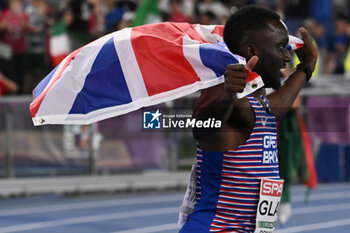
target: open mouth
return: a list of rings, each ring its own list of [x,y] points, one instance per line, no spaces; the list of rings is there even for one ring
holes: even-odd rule
[[[283,67],[285,68],[281,68],[280,71],[279,69],[281,77],[284,77],[285,73],[285,69],[287,68]]]
[[[281,72],[282,76],[284,76],[286,68],[286,64],[282,66],[281,65],[280,72]]]

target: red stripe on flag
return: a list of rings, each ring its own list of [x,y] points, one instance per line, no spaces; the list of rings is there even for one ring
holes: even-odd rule
[[[131,41],[136,58],[142,74],[147,91],[150,96],[175,89],[183,86],[188,85],[200,80],[195,71],[185,57],[183,52],[182,39],[186,34],[190,36],[190,38],[202,42],[207,42],[194,29],[194,27],[186,23],[180,24],[163,23],[159,24],[147,25],[140,27],[136,27],[132,29],[131,36]]]
[[[47,93],[55,83],[61,76],[64,71],[73,59],[74,60],[76,56],[80,51],[83,47],[76,50],[69,55],[65,63],[59,73],[50,84],[48,88],[47,88],[32,102],[30,106],[30,110],[32,118],[34,118],[36,115],[38,111],[43,100]]]
[[[223,36],[224,26],[216,26],[211,33],[212,34],[216,34],[222,36]]]
[[[52,67],[55,67],[59,65],[64,59],[64,58],[68,56],[68,53],[67,53],[65,54],[64,54],[53,56],[51,58]]]
[[[302,48],[304,45],[303,43],[296,43],[296,49]]]
[[[249,82],[253,80],[258,77],[260,76],[256,73],[254,72],[253,72],[246,68],[245,69],[247,73],[247,82]]]
[[[177,29],[175,30],[178,30],[178,32],[182,32],[182,35],[188,34],[191,39],[199,41],[201,43],[210,43],[207,39],[203,37],[198,33],[196,29],[195,29],[197,25],[193,25],[186,23],[180,23],[172,24],[168,23],[170,24],[166,27],[171,28],[168,26],[170,26]],[[182,36],[181,37],[182,39]]]

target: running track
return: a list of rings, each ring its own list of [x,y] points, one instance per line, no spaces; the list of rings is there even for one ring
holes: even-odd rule
[[[0,233],[16,232],[35,233],[141,233],[151,233],[155,232],[168,233],[178,233],[177,223],[177,211],[182,199],[182,192],[167,192],[165,193],[131,194],[88,196],[61,196],[57,195],[10,198],[0,200]],[[294,233],[298,232],[319,233],[345,233],[350,232],[350,183],[320,185],[312,192],[308,203],[304,204],[305,188],[301,186],[295,186],[292,190],[292,207],[293,215],[286,225],[279,229],[276,233]]]

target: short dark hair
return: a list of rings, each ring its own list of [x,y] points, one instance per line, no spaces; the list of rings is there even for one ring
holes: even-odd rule
[[[273,11],[264,7],[255,5],[249,5],[241,8],[230,17],[227,21],[224,28],[223,38],[230,51],[234,53],[238,53],[239,46],[242,40],[247,33],[251,31],[256,31],[260,29],[266,28],[268,24],[268,21],[273,20],[280,20],[280,16]]]

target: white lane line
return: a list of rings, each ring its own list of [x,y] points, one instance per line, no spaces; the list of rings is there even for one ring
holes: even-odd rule
[[[348,204],[341,204],[325,205],[313,207],[304,207],[292,209],[292,214],[295,215],[305,214],[316,213],[323,211],[336,211],[341,210],[350,209],[350,203]],[[124,231],[118,232],[112,232],[115,233],[143,233],[141,232],[148,233],[159,232],[163,231],[161,229],[165,230],[169,230],[176,229],[175,227],[176,223],[175,225],[174,223],[174,228],[170,229],[165,229],[166,227],[170,227],[170,224],[166,224],[162,229],[163,225],[161,225],[150,227],[132,229]],[[159,227],[160,231],[155,231],[158,229],[157,227]],[[279,231],[275,233],[283,233]],[[350,225],[350,221],[348,224]],[[289,232],[293,232],[295,231],[291,231]],[[157,229],[156,230],[152,230],[155,229]],[[288,229],[290,228],[285,228]]]
[[[114,232],[112,233],[151,233],[162,232],[166,230],[175,230],[180,228],[178,224],[174,223],[170,223],[172,224],[166,224],[154,226],[149,227],[139,228],[128,230],[126,230]]]
[[[0,233],[4,233],[37,229],[59,226],[83,223],[95,222],[100,221],[105,221],[113,219],[120,219],[138,217],[153,215],[170,214],[176,214],[179,207],[174,207],[161,208],[152,210],[131,211],[127,212],[106,214],[80,217],[65,219],[24,224],[13,226],[4,227],[0,228]],[[323,211],[332,211],[342,209],[350,209],[350,204],[338,204],[334,205],[325,205],[313,207],[305,207],[297,208],[293,209],[293,214],[302,214],[313,213]],[[172,197],[166,196],[157,197],[153,197],[147,200],[136,198],[129,199],[125,200],[116,200],[112,201],[115,205],[123,205],[145,203],[169,202],[172,199],[178,201],[179,195],[173,195]],[[101,202],[97,201],[92,204],[91,206],[89,202],[85,203],[81,203],[60,205],[65,211],[69,206],[76,205],[72,208],[82,209],[80,208],[88,208],[101,207]],[[104,206],[111,205],[110,201],[103,201]],[[39,207],[37,208],[26,208],[29,209],[39,211]],[[60,210],[59,205],[53,205],[58,210]],[[30,213],[24,209],[20,209],[28,214]],[[46,210],[42,212],[48,212]],[[18,211],[18,209],[13,211]],[[5,217],[6,214],[3,213]]]
[[[21,231],[25,231],[45,228],[61,226],[76,224],[88,223],[102,221],[139,217],[154,215],[171,214],[176,214],[179,208],[180,207],[173,207],[161,208],[150,210],[132,211],[120,213],[103,214],[99,215],[87,216],[71,218],[58,220],[37,222],[35,223],[23,224],[14,226],[0,227],[0,233],[7,233]],[[337,205],[326,205],[314,207],[297,208],[293,209],[293,214],[302,214],[313,213],[323,211],[337,211],[340,209],[350,209],[350,204],[339,204]]]
[[[292,215],[302,214],[315,213],[323,211],[334,211],[350,209],[350,203],[346,203],[348,204],[333,204],[317,206],[307,207],[301,207],[293,209],[292,207]]]
[[[125,199],[109,200],[91,201],[75,203],[60,204],[54,205],[48,205],[36,207],[23,208],[13,209],[0,209],[0,217],[6,216],[10,216],[30,214],[46,213],[50,212],[65,211],[85,209],[93,208],[106,207],[118,206],[135,205],[145,204],[160,203],[166,203],[174,201],[179,201],[179,206],[182,198],[180,195],[173,195],[169,196],[158,196],[147,198],[142,198],[138,197]]]
[[[127,199],[110,200],[92,201],[87,201],[76,203],[72,203],[51,205],[47,205],[39,207],[29,207],[14,209],[0,209],[0,217],[6,216],[10,216],[30,214],[46,213],[53,212],[74,210],[95,208],[102,207],[116,206],[135,205],[143,204],[160,203],[165,203],[175,201],[179,201],[179,204],[183,197],[179,194],[180,195],[159,196],[154,197],[138,198],[138,197]],[[335,193],[311,194],[309,202],[319,200],[330,200],[346,198],[350,199],[350,192],[338,192],[340,193]],[[292,196],[292,203],[303,202],[305,195],[298,195],[296,196]]]
[[[111,220],[120,219],[139,217],[159,215],[166,214],[172,214],[176,213],[179,209],[179,207],[168,207],[166,208],[161,208],[149,210],[133,211],[118,213],[105,214],[89,216],[70,218],[58,220],[37,222],[35,223],[23,224],[14,226],[0,227],[0,233],[6,233],[22,231],[26,231],[45,228],[55,227],[75,224],[79,224]]]
[[[340,199],[345,198],[350,199],[350,191],[338,192],[330,192],[319,194],[313,194],[312,190],[311,193],[309,197],[309,201],[307,202],[322,200],[327,200]],[[305,198],[305,195],[292,195],[292,203],[299,202],[304,202]]]
[[[318,223],[305,225],[301,225],[299,226],[286,228],[284,229],[276,230],[276,233],[290,233],[305,232],[315,230],[325,229],[334,227],[338,227],[343,226],[350,225],[350,218],[345,219],[331,221]]]

